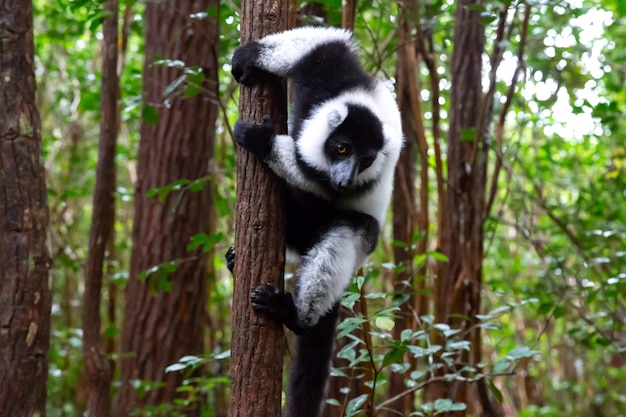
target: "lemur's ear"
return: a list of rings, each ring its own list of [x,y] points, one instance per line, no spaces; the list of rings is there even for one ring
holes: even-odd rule
[[[331,110],[333,111],[329,112],[327,117],[328,123],[331,128],[335,128],[339,126],[342,123],[343,119],[340,113],[336,110]]]

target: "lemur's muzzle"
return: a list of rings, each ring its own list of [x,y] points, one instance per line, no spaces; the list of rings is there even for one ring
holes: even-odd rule
[[[359,165],[358,158],[354,155],[334,163],[333,164],[330,169],[330,178],[332,187],[337,191],[343,193],[349,192],[354,188],[359,169]]]

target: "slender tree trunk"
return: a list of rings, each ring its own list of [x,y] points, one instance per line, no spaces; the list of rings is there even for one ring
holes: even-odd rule
[[[397,166],[395,175],[393,209],[394,241],[403,242],[406,246],[395,246],[394,251],[394,263],[404,265],[404,270],[396,275],[393,289],[400,294],[410,294],[409,298],[401,305],[400,317],[394,328],[394,338],[398,340],[403,329],[412,329],[416,326],[412,318],[416,314],[420,316],[427,313],[428,301],[425,296],[427,268],[426,262],[416,268],[412,265],[415,255],[425,254],[427,250],[429,217],[428,152],[417,74],[419,68],[414,35],[417,16],[417,6],[416,1],[410,0],[403,3],[399,15],[399,41],[397,71],[397,80],[398,102],[402,118],[403,129],[406,141]],[[401,415],[407,415],[414,411],[414,392],[395,401],[389,406]],[[390,376],[389,397],[394,397],[406,388],[404,384],[405,375],[395,373]],[[416,153],[419,154],[419,205],[417,205],[415,189],[416,169]],[[414,247],[414,239],[417,235],[419,239]],[[413,363],[409,373],[417,366]]]
[[[283,183],[269,169],[250,153],[240,148],[237,151],[237,206],[235,240],[236,259],[234,273],[233,313],[230,374],[231,378],[230,417],[280,416],[281,410],[283,342],[282,325],[269,317],[255,314],[251,308],[250,293],[257,286],[270,282],[282,288],[283,282],[285,242],[285,216]],[[282,133],[286,133],[286,83],[277,78],[268,76],[259,86],[252,88],[241,87],[240,100],[240,118],[246,121],[261,122],[263,115],[270,115],[276,128]],[[287,28],[288,14],[288,1],[243,0],[241,14],[241,44]]]
[[[414,115],[421,118],[421,114],[415,114],[411,108],[411,102],[417,90],[411,92],[411,87],[416,87],[415,79],[417,75],[417,71],[414,50],[410,41],[410,33],[405,33],[401,27],[400,44],[398,51],[397,76],[398,82],[397,86],[399,107],[403,118],[403,128],[406,141],[395,170],[393,198],[392,206],[393,212],[393,241],[403,243],[394,247],[394,264],[403,266],[402,271],[395,274],[393,283],[394,291],[399,295],[409,295],[400,305],[400,309],[393,331],[394,340],[399,340],[402,331],[414,327],[413,310],[415,300],[415,272],[413,266],[413,259],[415,252],[412,246],[416,223],[416,214],[417,210],[415,190],[416,158],[415,151],[416,133],[414,129],[415,124],[410,122]],[[388,396],[393,397],[406,389],[404,382],[406,375],[394,372],[390,375]],[[396,411],[399,415],[409,415],[414,398],[414,393],[391,403],[388,408]],[[412,54],[411,67],[407,54]]]
[[[356,13],[357,4],[357,0],[342,0],[342,22],[341,27],[345,29],[354,30],[355,19]]]
[[[15,417],[46,416],[46,385],[48,369],[48,351],[50,340],[50,312],[51,294],[48,281],[50,258],[46,241],[48,222],[45,175],[40,159],[41,147],[41,122],[35,99],[36,88],[34,68],[34,58],[32,2],[27,0],[0,2],[0,128],[0,416]]]
[[[115,416],[127,416],[135,407],[171,403],[177,396],[176,390],[184,376],[179,372],[165,373],[165,368],[186,355],[202,354],[203,314],[207,291],[207,256],[199,250],[190,251],[186,249],[191,237],[200,233],[209,233],[210,185],[205,183],[200,192],[184,187],[171,192],[163,199],[147,196],[149,190],[166,186],[182,179],[194,181],[206,178],[212,156],[217,112],[217,91],[218,3],[214,0],[191,1],[183,0],[166,0],[158,2],[147,2],[145,11],[146,37],[143,90],[145,103],[158,108],[159,123],[142,122],[139,152],[130,276],[126,289],[126,304],[122,340],[121,383]],[[183,61],[187,67],[200,67],[204,76],[200,94],[190,98],[183,97],[187,83],[180,84],[164,101],[163,91],[184,72],[172,66],[152,64],[154,57]],[[131,384],[133,380],[157,382],[158,386],[139,399]],[[171,262],[178,266],[170,275],[162,268],[142,279],[140,274],[155,266]],[[184,411],[187,416],[198,415],[198,405],[193,405]],[[207,10],[209,18],[198,18],[197,14]]]
[[[100,337],[101,327],[100,309],[105,249],[110,240],[114,222],[115,208],[114,194],[116,182],[115,159],[115,150],[117,139],[118,113],[117,41],[118,37],[117,28],[118,4],[117,0],[110,0],[105,5],[105,9],[110,13],[103,23],[103,33],[104,37],[101,92],[101,113],[99,151],[93,205],[89,249],[85,271],[85,290],[83,298],[83,354],[89,395],[87,412],[90,417],[106,417],[110,415],[110,397],[111,367]]]
[[[435,322],[444,322],[467,329],[474,323],[465,320],[449,318],[451,314],[463,315],[472,318],[479,313],[482,278],[484,208],[485,200],[487,155],[488,147],[483,134],[479,132],[482,103],[482,55],[484,51],[484,28],[480,21],[480,11],[467,9],[467,5],[476,4],[473,0],[460,0],[456,3],[454,45],[452,60],[452,79],[451,102],[456,104],[451,107],[448,149],[448,186],[443,234],[442,251],[448,258],[448,262],[441,264],[438,297],[435,303]],[[472,399],[468,384],[455,382],[449,383],[433,384],[429,391],[431,399],[447,398],[470,405]],[[475,338],[472,350],[481,349],[480,340]],[[461,363],[470,363],[469,353],[465,353]],[[465,412],[457,413],[449,415],[463,416]]]

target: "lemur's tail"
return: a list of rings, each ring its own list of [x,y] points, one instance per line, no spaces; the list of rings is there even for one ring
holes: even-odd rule
[[[297,337],[296,356],[293,362],[290,377],[286,407],[284,417],[315,417],[320,416],[321,412],[330,369],[330,364],[334,346],[339,304],[338,302],[333,309],[319,320],[317,324],[305,335]],[[318,410],[314,414],[313,410]]]

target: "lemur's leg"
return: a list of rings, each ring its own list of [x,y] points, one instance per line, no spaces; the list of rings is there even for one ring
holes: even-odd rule
[[[374,249],[379,231],[378,222],[370,216],[358,213],[347,212],[340,225],[335,225],[325,233],[323,237],[303,258],[303,263],[297,274],[296,295],[295,301],[290,293],[283,292],[271,285],[258,287],[251,295],[254,311],[267,313],[279,320],[295,333],[301,335],[306,333],[341,300],[343,292],[348,285],[354,272]]]

